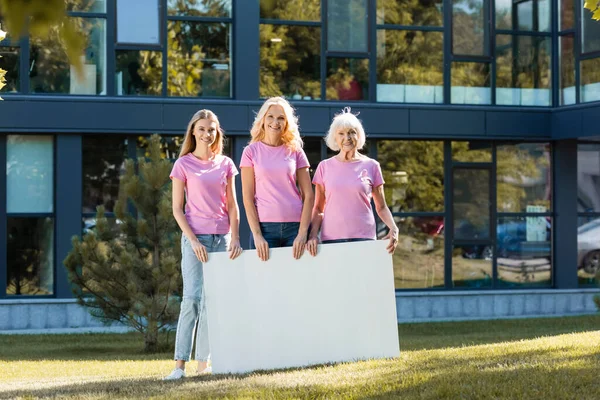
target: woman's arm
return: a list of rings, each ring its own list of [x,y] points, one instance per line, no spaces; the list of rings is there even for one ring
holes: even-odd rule
[[[394,252],[398,242],[398,227],[397,227],[391,212],[387,206],[384,193],[383,185],[380,185],[373,189],[373,198],[375,205],[376,211],[381,220],[384,222],[389,229],[389,232],[384,239],[389,238],[390,242],[386,248],[390,254]]]
[[[248,167],[241,167],[241,173],[243,202],[249,226],[252,232],[258,256],[262,261],[267,261],[269,257],[269,251],[268,244],[262,235],[257,211],[255,203],[255,181],[254,168]]]
[[[206,248],[199,242],[188,223],[183,211],[185,191],[185,182],[177,178],[172,178],[172,207],[173,215],[184,235],[187,237],[191,244],[192,248],[198,259],[202,262],[206,262],[208,259]]]
[[[315,197],[314,206],[312,212],[311,225],[311,229],[308,240],[307,244],[307,248],[309,252],[312,256],[316,256],[317,252],[318,240],[318,235],[322,222],[325,203],[325,192],[323,186],[319,184],[315,184]]]
[[[230,251],[230,258],[234,259],[240,255],[242,251],[240,244],[239,229],[239,207],[237,201],[235,189],[235,176],[230,176],[228,179],[226,191],[228,213],[231,230],[231,242],[228,250]]]
[[[303,204],[299,230],[298,234],[293,244],[293,250],[294,258],[299,259],[303,254],[307,240],[308,230],[310,224],[312,211],[314,203],[314,195],[311,182],[310,175],[308,171],[308,167],[304,168],[297,169],[296,175],[302,198]]]

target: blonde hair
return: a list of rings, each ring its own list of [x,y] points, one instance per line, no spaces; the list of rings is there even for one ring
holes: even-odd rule
[[[292,151],[299,151],[303,146],[303,142],[300,136],[298,124],[298,119],[291,105],[283,97],[271,97],[265,101],[257,114],[255,118],[250,132],[252,137],[250,143],[262,141],[265,137],[264,122],[268,111],[271,106],[281,106],[284,112],[286,119],[286,125],[282,131],[281,138],[282,142]]]
[[[210,148],[213,153],[218,155],[222,154],[224,141],[224,132],[215,113],[207,109],[203,109],[196,112],[192,117],[188,124],[187,130],[185,134],[183,143],[178,157],[182,157],[189,153],[194,151],[196,147],[196,140],[193,134],[196,122],[203,119],[207,119],[217,124],[215,141],[211,144]]]
[[[350,107],[345,107],[341,112],[335,115],[325,138],[326,145],[333,151],[339,151],[340,149],[335,139],[335,136],[338,131],[342,129],[355,129],[358,135],[357,150],[361,150],[364,146],[366,141],[366,136],[362,124],[355,114],[352,113]]]

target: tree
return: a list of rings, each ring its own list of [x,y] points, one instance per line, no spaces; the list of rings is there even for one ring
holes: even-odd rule
[[[592,18],[596,20],[600,20],[600,0],[585,0],[584,5],[584,7],[593,13],[593,17]]]
[[[81,74],[83,65],[80,60],[80,56],[85,44],[85,38],[81,36],[74,23],[66,17],[67,7],[80,9],[84,9],[86,5],[94,1],[85,0],[0,0],[0,13],[8,30],[15,33],[15,36],[23,36],[29,33],[32,37],[45,38],[52,28],[58,30],[58,38],[64,46],[68,57],[77,72]]]
[[[179,311],[179,300],[176,294],[181,293],[181,279],[179,268],[181,256],[179,243],[181,236],[172,214],[169,176],[172,166],[170,161],[161,157],[160,137],[154,134],[150,141],[150,159],[139,158],[137,168],[133,160],[126,160],[125,173],[121,179],[121,196],[115,207],[115,214],[119,222],[117,231],[110,229],[102,206],[98,207],[96,231],[85,233],[83,240],[76,235],[72,240],[73,248],[64,261],[78,303],[90,309],[91,314],[105,322],[118,321],[143,333],[146,352],[156,352],[159,348],[158,333],[175,322]],[[138,218],[133,218],[124,206],[128,200],[136,207]]]

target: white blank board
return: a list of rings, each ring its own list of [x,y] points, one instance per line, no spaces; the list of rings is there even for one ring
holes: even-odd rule
[[[211,253],[204,267],[204,278],[213,373],[242,373],[252,371],[305,366],[317,364],[365,359],[399,357],[399,346],[392,258],[385,250],[387,241],[365,241],[360,242],[320,245],[317,258],[305,253],[300,260],[294,260],[291,248],[272,248],[268,262],[260,261],[255,250],[246,250],[235,260],[229,260],[229,253]]]

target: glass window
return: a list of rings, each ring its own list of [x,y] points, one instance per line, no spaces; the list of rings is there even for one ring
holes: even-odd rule
[[[444,236],[443,232],[444,220],[443,216],[429,217],[410,217],[396,216],[395,220],[399,230],[398,245],[393,257],[395,289],[411,289],[444,287]],[[379,237],[383,236],[384,232]]]
[[[460,162],[492,162],[492,145],[490,142],[482,141],[453,141],[451,144],[453,161]]]
[[[578,168],[577,172],[578,196],[578,204],[577,208],[578,212],[600,212],[600,144],[578,144]]]
[[[552,281],[552,261],[551,234],[552,226],[550,217],[540,216],[525,216],[521,217],[499,217],[497,228],[497,253],[498,286],[503,287],[536,286],[550,286]]]
[[[460,55],[478,55],[485,56],[489,54],[488,38],[489,34],[486,15],[486,11],[488,6],[487,0],[452,0],[453,7],[452,16],[452,44],[453,54]]]
[[[117,43],[160,45],[159,25],[160,17],[159,4],[159,0],[116,0],[117,6]]]
[[[559,0],[559,7],[560,11],[558,16],[559,18],[559,28],[562,32],[562,30],[572,29],[574,27],[575,11],[575,0]]]
[[[106,212],[114,212],[115,204],[119,196],[119,187],[120,177],[124,171],[124,163],[127,158],[127,139],[119,135],[84,135],[82,140],[83,178],[83,213],[96,213],[97,206],[104,205]]]
[[[66,6],[68,11],[79,12],[104,13],[106,12],[106,0],[66,0]]]
[[[52,136],[45,136],[7,135],[7,213],[49,213],[53,212],[54,164],[54,149]]]
[[[574,45],[574,35],[560,36],[559,39],[560,51],[559,55],[560,63],[560,94],[559,92],[560,105],[576,104],[575,68]]]
[[[321,160],[321,150],[324,142],[322,137],[304,137],[303,140],[304,144],[303,149],[306,154],[310,164],[309,172],[311,177],[312,178],[316,169],[318,165]]]
[[[2,93],[13,92],[18,92],[20,87],[19,76],[19,48],[15,47],[0,47],[0,68],[6,71],[5,79],[6,81],[6,86],[2,88]]]
[[[230,48],[231,36],[230,24],[222,23],[202,23],[182,21],[168,21],[168,51],[167,88],[169,96],[197,97],[231,97],[231,59]]]
[[[377,101],[384,102],[429,103],[443,103],[443,32],[406,31],[402,30],[377,30]]]
[[[581,39],[582,53],[587,53],[591,52],[600,51],[600,23],[593,19],[593,13],[589,10],[583,7],[585,1],[581,1],[582,12],[581,16],[582,22],[582,35]]]
[[[416,1],[406,0],[377,0],[377,24],[391,24],[409,26],[443,26],[442,0],[420,0]]]
[[[368,59],[340,58],[327,58],[326,96],[328,100],[368,100],[369,95],[368,91],[369,75],[369,64]]]
[[[54,224],[52,218],[46,217],[36,218],[8,217],[7,226],[7,286],[6,291],[7,295],[51,295],[54,291]]]
[[[377,158],[380,163],[385,181],[384,190],[387,203],[392,212],[431,212],[444,210],[444,154],[442,141],[378,140],[377,145]]]
[[[491,288],[493,279],[492,265],[493,255],[493,246],[490,244],[473,244],[471,245],[465,245],[453,246],[452,263],[452,281],[453,287],[466,288]]]
[[[551,77],[550,72],[551,38],[547,37],[515,36],[511,35],[497,35],[496,47],[497,53],[496,86],[496,103],[503,105],[514,105],[547,106],[551,105]]]
[[[116,50],[116,81],[117,95],[149,95],[160,96],[162,92],[162,52],[158,51],[138,50]]]
[[[490,171],[487,169],[476,169],[454,168],[453,173],[453,200],[454,222],[454,240],[483,240],[490,239]]]
[[[512,144],[497,146],[497,208],[499,212],[549,212],[551,208],[552,185],[550,144],[546,143]]]
[[[600,101],[600,58],[593,58],[595,59],[581,60],[580,63],[580,76],[581,82],[580,101],[583,102]]]
[[[321,0],[297,0],[293,1],[285,0],[260,0],[260,18],[296,21],[321,21]]]
[[[596,286],[598,282],[597,274],[600,269],[600,217],[595,216],[591,217],[578,217],[578,232],[577,236],[578,250],[577,264],[578,280],[580,285],[592,285]]]
[[[181,16],[210,17],[231,17],[231,13],[232,9],[231,0],[168,0],[167,5],[168,11],[168,15]]]
[[[321,75],[320,71],[321,37],[321,31],[320,27],[273,25],[260,24],[260,67],[259,76],[261,97],[282,96],[296,100],[321,100]]]
[[[531,31],[550,32],[550,0],[527,0],[523,1],[501,0],[496,0],[495,4],[496,10],[496,29],[524,31]]]
[[[353,52],[364,52],[368,51],[367,36],[367,0],[328,0],[327,7],[327,33],[328,51]]]
[[[464,62],[453,62],[451,70],[451,81],[452,85],[451,92],[451,103],[456,104],[491,104],[491,84],[490,63]]]
[[[162,158],[166,158],[173,161],[178,158],[180,147],[183,141],[183,136],[177,135],[179,136],[161,136],[161,146],[162,152],[161,154]],[[137,157],[150,157],[149,145],[150,143],[150,137],[146,136],[138,136],[137,141]]]
[[[82,68],[80,75],[76,70],[74,66],[70,65],[56,29],[52,29],[45,38],[31,38],[30,59],[30,91],[36,93],[67,93],[81,95],[89,95],[106,94],[106,36],[104,19],[84,18],[70,18],[77,28],[87,39],[87,46],[81,56]]]

